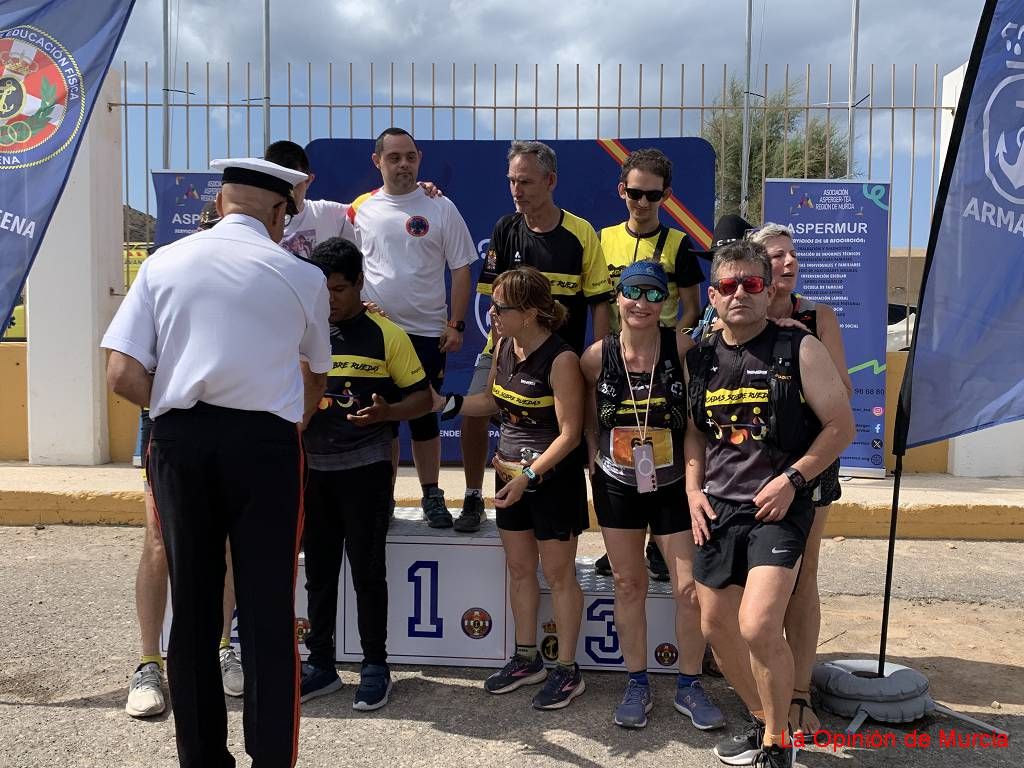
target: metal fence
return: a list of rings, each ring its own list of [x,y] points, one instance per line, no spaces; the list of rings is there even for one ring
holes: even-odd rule
[[[742,73],[708,65],[602,66],[353,64],[288,64],[271,84],[269,135],[302,143],[321,137],[372,138],[389,125],[403,126],[419,138],[448,139],[576,138],[702,136],[710,141],[720,159],[735,151],[728,131],[714,132],[724,116],[739,119],[743,108],[733,83]],[[924,245],[940,168],[941,78],[938,68],[870,66],[859,73],[859,95],[855,106],[854,177],[892,182],[892,256],[906,256],[906,278],[898,289],[909,304],[917,300],[911,285],[912,247]],[[174,71],[170,111],[170,168],[205,169],[211,157],[263,154],[264,118],[261,72],[258,66],[186,62]],[[826,127],[822,135],[846,142],[847,104],[833,102],[833,93],[846,94],[846,70],[837,79],[831,66],[812,70],[809,66],[759,69],[751,87],[751,124],[765,126],[750,139],[763,165],[750,168],[754,184],[768,172],[769,115],[781,111],[788,139],[804,137],[796,156],[797,176],[808,176],[811,155],[828,148],[813,147],[811,123]],[[124,189],[125,203],[147,214],[145,232],[131,231],[126,217],[125,240],[150,240],[155,205],[148,171],[160,162],[163,139],[161,73],[159,67],[121,62],[122,100],[112,106],[123,107]],[[832,153],[824,151],[824,176],[838,177],[845,173],[845,162],[837,169]],[[790,93],[780,108],[771,94]],[[722,198],[723,180],[719,173],[717,195]],[[761,211],[753,208],[750,215],[759,220]]]

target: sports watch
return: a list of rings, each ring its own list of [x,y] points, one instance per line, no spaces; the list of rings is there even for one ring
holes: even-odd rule
[[[799,470],[794,467],[790,467],[783,472],[796,490],[801,490],[806,487],[807,482],[805,478]]]
[[[534,471],[531,467],[525,467],[521,473],[528,479],[528,489],[534,489],[541,483],[541,478]]]
[[[457,321],[453,320],[449,320],[446,325],[460,333],[464,333],[466,325],[464,321],[461,320]]]

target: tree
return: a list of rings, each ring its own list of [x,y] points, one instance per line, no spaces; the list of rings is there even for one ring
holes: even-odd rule
[[[847,138],[840,132],[837,120],[845,122],[845,109],[828,124],[824,119],[806,111],[806,106],[796,102],[799,83],[791,83],[789,90],[776,91],[763,100],[756,96],[751,96],[749,172],[747,219],[753,224],[761,224],[763,178],[836,178],[846,175]],[[703,122],[702,135],[716,151],[716,218],[729,213],[738,214],[740,210],[742,170],[741,166],[743,123],[743,84],[733,78],[730,82],[725,105],[718,101]]]

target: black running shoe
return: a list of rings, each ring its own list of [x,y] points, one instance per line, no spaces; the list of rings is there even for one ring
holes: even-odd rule
[[[429,527],[434,528],[450,528],[454,525],[452,517],[446,506],[443,489],[431,488],[421,500],[424,517]]]
[[[668,582],[670,578],[668,567],[656,543],[652,539],[647,542],[646,553],[648,564],[648,570],[651,578],[657,581]]]
[[[763,747],[754,758],[753,765],[756,768],[794,768],[796,750],[793,748],[785,748],[778,745],[773,745],[769,747]]]
[[[474,493],[464,497],[462,510],[460,516],[454,520],[454,529],[458,532],[470,533],[479,531],[481,526],[481,521],[485,518],[484,501],[480,495]]]
[[[764,723],[750,716],[750,722],[744,731],[738,734],[720,741],[714,748],[714,754],[725,764],[735,766],[749,766],[754,764],[755,757],[760,754],[764,735]]]
[[[535,684],[543,681],[547,675],[542,658],[539,654],[531,661],[517,654],[512,656],[509,662],[499,671],[491,675],[485,680],[484,685],[486,691],[493,694],[501,694],[513,691],[524,685]]]
[[[595,574],[602,576],[609,577],[613,575],[608,554],[604,554],[594,563]]]
[[[582,694],[585,690],[585,683],[578,665],[574,664],[571,671],[559,665],[552,670],[542,690],[535,695],[532,702],[534,708],[544,710],[560,709],[568,706],[574,698]]]

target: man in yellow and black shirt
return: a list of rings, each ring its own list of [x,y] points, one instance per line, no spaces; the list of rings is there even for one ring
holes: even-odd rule
[[[517,213],[504,216],[495,225],[477,288],[479,294],[490,295],[493,281],[499,274],[523,265],[535,267],[550,280],[553,297],[568,310],[568,320],[556,333],[580,356],[585,350],[588,307],[592,315],[594,338],[601,338],[608,333],[612,289],[600,242],[593,227],[585,220],[557,206],[552,197],[557,181],[556,153],[547,145],[537,141],[514,141],[508,152],[508,182]],[[487,419],[462,417],[461,444],[467,488],[462,513],[455,523],[456,531],[476,532],[483,512],[483,502],[480,493],[488,450]],[[478,358],[468,394],[483,391],[491,365],[493,339],[489,341]]]
[[[669,278],[669,296],[662,308],[660,323],[666,327],[691,328],[697,323],[700,307],[699,285],[704,280],[693,243],[687,234],[662,224],[659,219],[661,204],[671,196],[672,163],[661,151],[652,148],[633,151],[623,163],[617,193],[625,201],[629,217],[627,221],[600,230],[601,243],[613,287],[618,285],[618,275],[629,265],[639,260],[652,260],[661,264]],[[611,322],[617,328],[618,321],[613,304]]]
[[[305,641],[310,657],[303,665],[301,692],[303,701],[336,691],[342,685],[335,669],[335,634],[338,584],[343,552],[348,554],[356,596],[359,632],[364,655],[360,682],[352,707],[358,710],[374,710],[386,705],[392,682],[386,661],[387,603],[385,548],[392,491],[391,422],[420,416],[431,409],[429,385],[408,335],[390,320],[365,310],[359,295],[363,284],[362,254],[351,241],[331,237],[317,246],[310,259],[326,272],[330,303],[332,369],[328,374],[328,388],[302,437],[310,470],[305,493],[304,549],[310,630]]]

